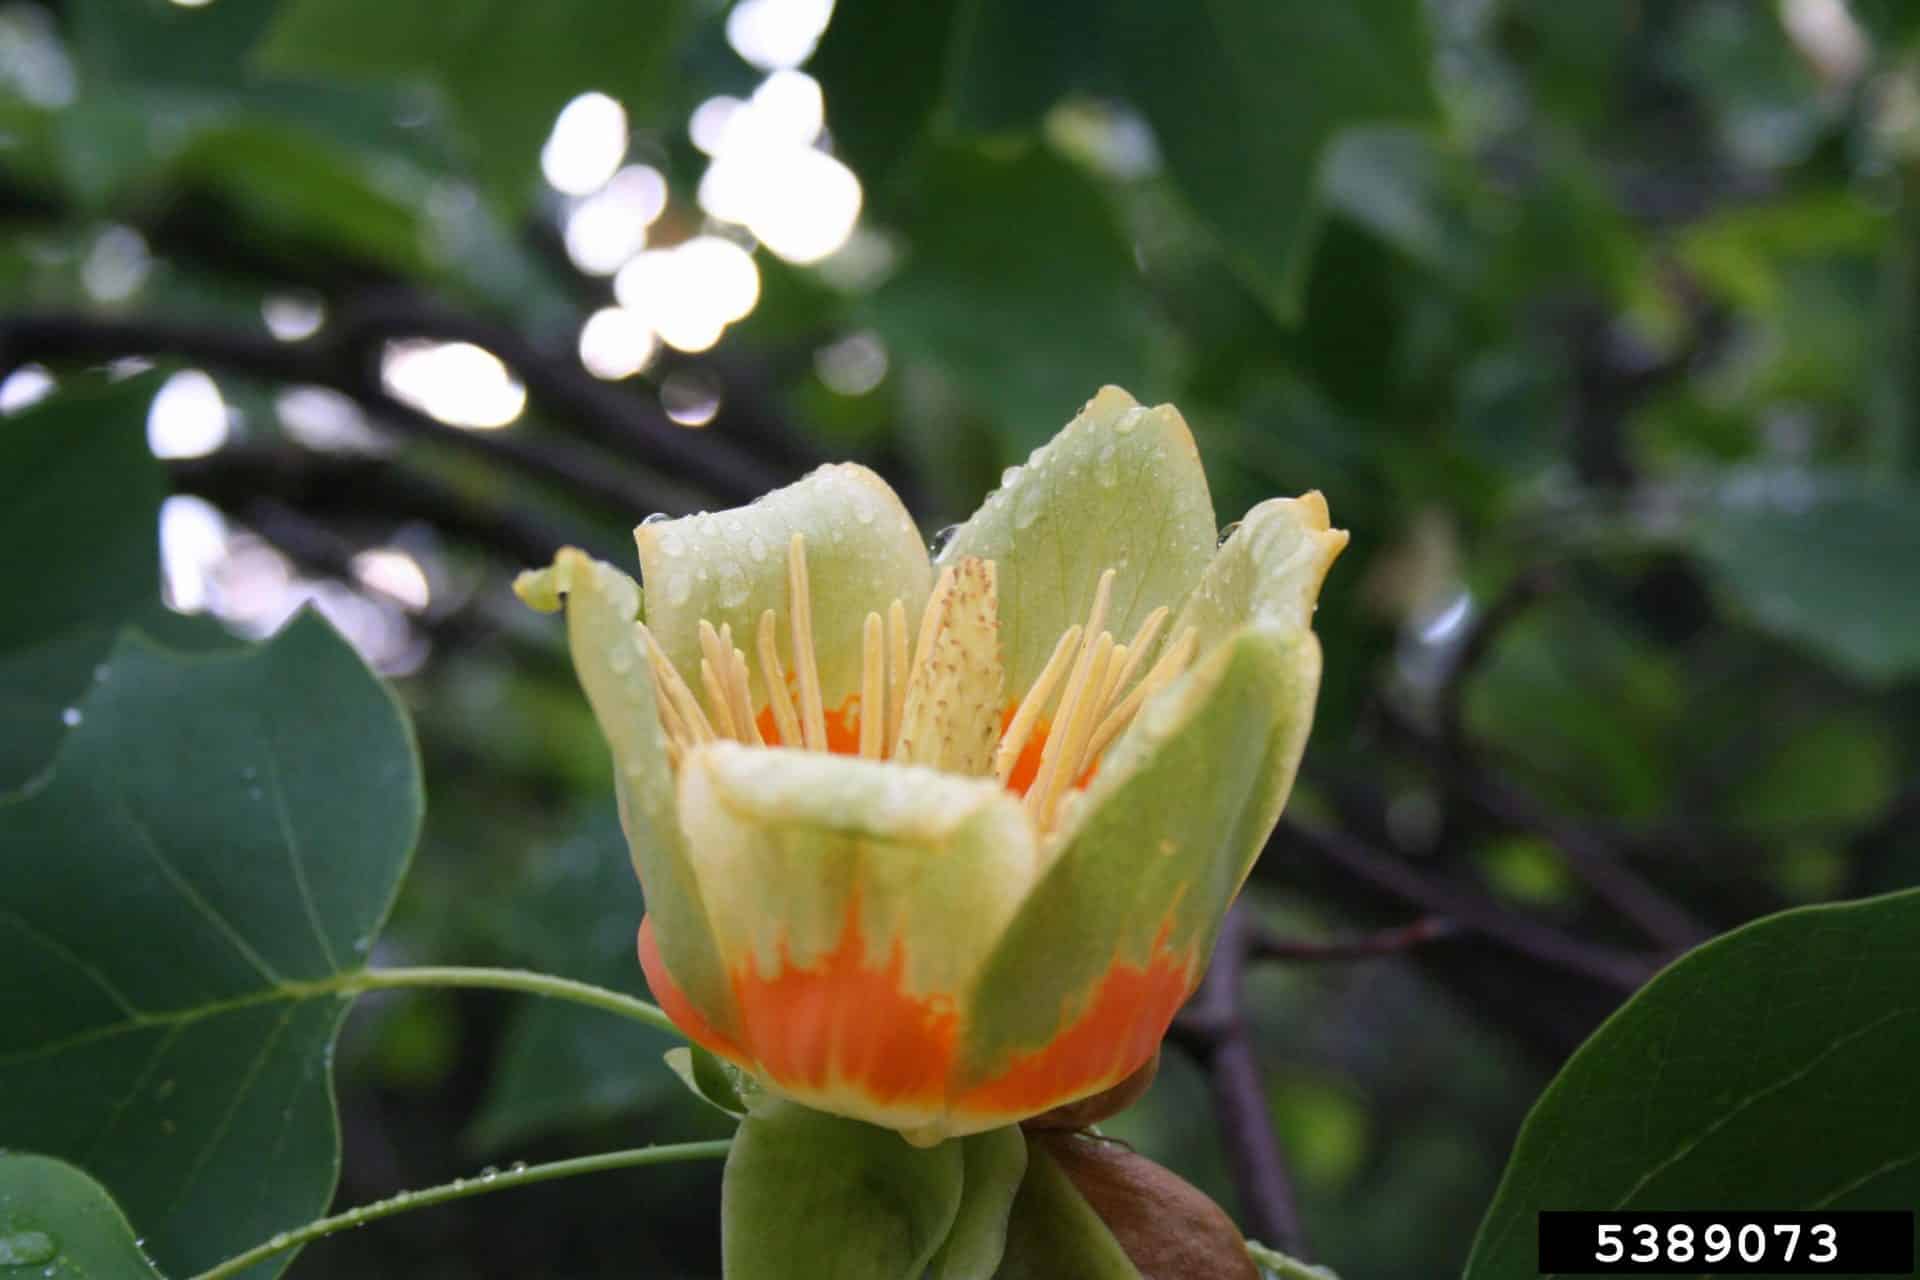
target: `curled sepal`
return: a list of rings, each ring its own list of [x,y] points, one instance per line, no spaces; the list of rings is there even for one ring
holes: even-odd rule
[[[694,1096],[719,1110],[736,1118],[744,1117],[765,1095],[750,1075],[697,1045],[671,1048],[663,1056],[666,1065]]]
[[[614,757],[619,811],[634,865],[646,896],[649,915],[648,939],[655,939],[665,968],[672,976],[672,996],[724,1037],[736,1026],[732,998],[681,830],[666,737],[661,727],[648,660],[635,625],[641,602],[640,588],[627,574],[568,547],[558,553],[551,568],[521,574],[514,589],[531,607],[548,611],[564,606],[574,668]]]
[[[1009,689],[1024,690],[1042,670],[1060,633],[1087,617],[1103,570],[1117,570],[1107,626],[1123,641],[1158,607],[1178,608],[1214,554],[1216,533],[1211,498],[1194,440],[1180,413],[1169,404],[1147,409],[1118,387],[1104,387],[1049,444],[1037,450],[956,533],[940,554],[943,566],[974,556],[997,563],[1002,645]]]
[[[929,1148],[914,1148],[892,1131],[775,1100],[745,1118],[729,1152],[722,1189],[722,1256],[724,1280],[788,1280],[798,1274],[832,1275],[839,1280],[918,1280],[954,1228],[963,1197],[963,1144],[951,1141]]]
[[[963,1185],[961,1202],[949,1235],[928,1267],[925,1280],[992,1280],[1004,1254],[1009,1217],[1027,1166],[1027,1143],[1019,1128],[1008,1126],[957,1140],[963,1155]]]

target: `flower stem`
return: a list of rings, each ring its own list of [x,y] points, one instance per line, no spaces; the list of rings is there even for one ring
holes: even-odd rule
[[[682,1034],[660,1007],[631,996],[594,985],[534,971],[484,967],[428,966],[384,969],[369,969],[347,975],[340,989],[348,991],[448,987],[483,988],[517,991],[586,1005],[635,1020],[676,1035]]]
[[[725,1156],[731,1140],[717,1140],[636,1148],[510,1169],[398,1194],[276,1235],[265,1242],[198,1274],[193,1280],[219,1280],[240,1274],[263,1260],[342,1230],[404,1212],[464,1198],[576,1175],[623,1168]]]

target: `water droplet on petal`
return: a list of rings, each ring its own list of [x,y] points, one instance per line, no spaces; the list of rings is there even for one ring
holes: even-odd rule
[[[1138,425],[1145,411],[1141,409],[1135,409],[1122,414],[1113,427],[1116,434],[1125,435],[1132,433]]]
[[[679,556],[685,548],[684,539],[678,531],[667,531],[660,536],[659,547],[662,553],[668,556]]]
[[[1013,486],[1019,479],[1022,474],[1022,468],[1016,465],[1006,468],[1001,475],[1001,486],[1004,488]]]
[[[632,669],[635,656],[632,647],[616,643],[609,651],[607,656],[609,665],[615,673],[623,674]]]
[[[1014,524],[1016,528],[1023,530],[1031,526],[1037,518],[1042,504],[1038,502],[1030,501],[1019,505],[1014,516]]]
[[[757,563],[765,562],[768,554],[768,548],[764,539],[756,534],[750,537],[748,544],[748,553],[752,560]]]
[[[670,576],[666,586],[666,592],[669,603],[676,605],[684,604],[689,600],[692,590],[692,577],[683,570]]]
[[[1235,520],[1220,530],[1217,545],[1222,547],[1240,527],[1242,522]]]
[[[726,608],[735,608],[746,602],[750,589],[746,576],[736,564],[728,563],[721,566],[718,596],[720,604]]]
[[[932,555],[936,557],[941,555],[963,526],[959,524],[951,524],[937,531],[930,542],[929,549]]]

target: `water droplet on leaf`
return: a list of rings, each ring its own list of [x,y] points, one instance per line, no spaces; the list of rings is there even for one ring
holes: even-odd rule
[[[0,1235],[0,1266],[11,1267],[34,1265],[47,1262],[58,1254],[58,1243],[52,1235],[42,1231],[27,1230]]]

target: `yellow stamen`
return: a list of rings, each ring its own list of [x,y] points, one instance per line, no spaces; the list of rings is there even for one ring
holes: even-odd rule
[[[704,618],[697,625],[699,642],[704,656],[701,665],[701,680],[707,697],[709,716],[722,736],[744,741],[744,734],[736,722],[727,685],[731,671],[730,646]]]
[[[1145,701],[1177,677],[1187,666],[1197,645],[1197,631],[1190,626],[1168,649],[1135,689],[1124,698],[1104,719],[1089,742],[1089,756],[1097,756],[1126,728]]]
[[[1129,646],[1116,644],[1098,695],[1094,702],[1096,721],[1098,717],[1110,704],[1119,686],[1129,654]]]
[[[943,601],[953,587],[956,574],[956,566],[950,565],[944,569],[936,582],[923,613],[913,656],[911,670],[918,671],[925,665],[930,653],[934,635],[943,612]]]
[[[802,731],[787,685],[787,673],[778,653],[776,616],[769,608],[761,615],[758,633],[758,654],[763,682],[767,687],[776,727],[782,745],[797,748],[802,745]]]
[[[1026,694],[1006,730],[995,753],[995,772],[998,780],[1003,786],[1012,773],[1048,700],[1066,669],[1081,636],[1081,628],[1076,624],[1062,635],[1047,663]]]
[[[765,742],[752,709],[748,669],[744,651],[733,647],[731,655],[731,667],[727,690],[736,726],[743,730],[743,740],[755,746],[764,746]]]
[[[669,697],[677,708],[695,743],[706,743],[716,740],[714,729],[693,694],[644,624],[636,622],[635,629],[645,640],[648,654],[656,675],[666,686]]]
[[[862,758],[880,759],[884,746],[886,680],[884,639],[884,625],[878,612],[868,612],[863,631],[863,664],[860,706],[859,752]]]
[[[1143,622],[1126,648],[1127,660],[1116,678],[1110,681],[1113,692],[1125,689],[1148,654],[1162,627],[1170,615],[1169,607],[1161,606],[1152,611]]]
[[[1060,797],[1079,777],[1085,750],[1094,727],[1095,700],[1087,691],[1104,684],[1115,646],[1110,632],[1102,632],[1095,644],[1086,679],[1081,686],[1080,696],[1070,705],[1063,700],[1059,720],[1049,738],[1049,747],[1059,738],[1061,745],[1053,771],[1038,783],[1043,793],[1035,816],[1042,830],[1052,827]]]
[[[724,738],[740,740],[741,736],[734,725],[732,715],[724,688],[720,683],[718,674],[711,659],[702,658],[700,664],[701,681],[707,698],[709,714],[719,735]]]
[[[800,691],[800,711],[804,745],[811,750],[826,751],[827,744],[822,693],[814,649],[810,593],[803,535],[796,532],[789,543],[789,568],[792,639]]]
[[[887,617],[888,667],[888,698],[883,736],[886,753],[891,756],[899,735],[904,713],[909,673],[907,641],[907,616],[904,602],[896,598],[890,606]]]
[[[1109,568],[1101,576],[1083,634],[1082,644],[1042,753],[1040,769],[1027,794],[1029,810],[1044,829],[1048,823],[1040,816],[1052,807],[1045,799],[1061,769],[1065,743],[1065,729],[1086,693],[1094,653],[1101,637],[1107,637],[1110,650],[1111,639],[1103,629],[1116,572]]]

